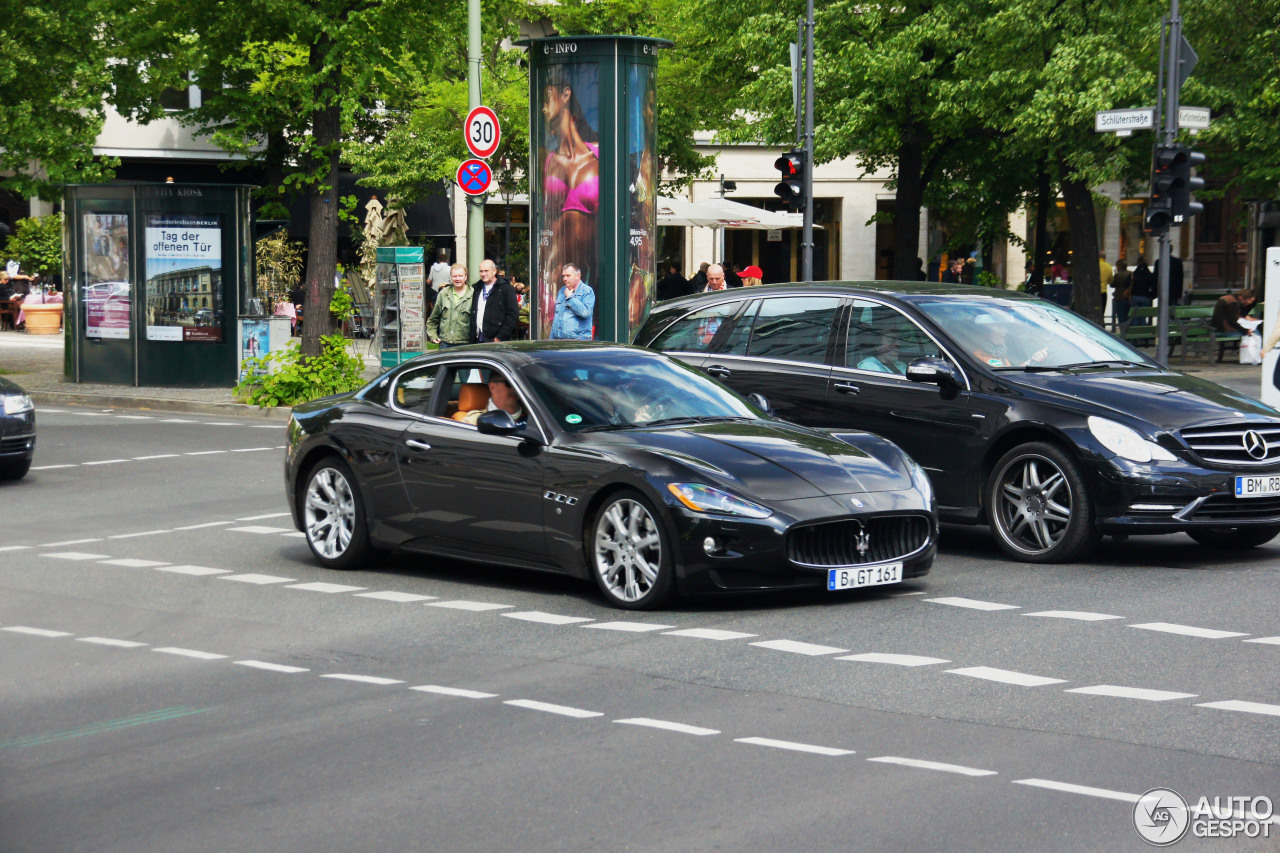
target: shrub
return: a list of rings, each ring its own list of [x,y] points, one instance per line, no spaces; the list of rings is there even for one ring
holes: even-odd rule
[[[62,262],[62,218],[59,213],[44,217],[23,218],[16,223],[14,234],[9,239],[4,252],[7,257],[19,262],[22,272],[29,274],[38,273],[43,277],[61,273]]]
[[[245,366],[247,375],[235,388],[236,396],[245,402],[261,407],[292,406],[326,396],[355,390],[363,384],[363,360],[348,349],[347,341],[340,333],[322,337],[322,353],[314,358],[305,358],[296,342],[291,342],[285,349],[270,352],[260,358],[246,359]]]

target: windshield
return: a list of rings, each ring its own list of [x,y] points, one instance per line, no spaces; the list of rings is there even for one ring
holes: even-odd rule
[[[757,419],[761,414],[738,396],[685,365],[658,354],[639,351],[569,351],[540,353],[540,360],[522,369],[521,374],[561,428],[574,433],[585,430],[732,419]]]
[[[994,369],[1049,369],[1127,363],[1150,366],[1151,362],[1135,349],[1071,311],[1044,300],[942,298],[915,303],[918,307],[971,354]]]

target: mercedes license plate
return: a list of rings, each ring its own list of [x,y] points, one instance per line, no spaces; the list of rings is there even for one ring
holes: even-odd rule
[[[854,567],[828,570],[828,590],[833,591],[895,583],[902,581],[903,564],[899,562],[866,567]]]
[[[1280,476],[1256,476],[1244,475],[1235,477],[1235,497],[1242,498],[1266,497],[1280,494]]]

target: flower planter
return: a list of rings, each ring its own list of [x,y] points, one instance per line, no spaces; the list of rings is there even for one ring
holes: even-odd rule
[[[43,303],[25,304],[21,306],[24,316],[26,329],[26,333],[34,335],[45,334],[58,334],[60,329],[63,307],[63,303]]]

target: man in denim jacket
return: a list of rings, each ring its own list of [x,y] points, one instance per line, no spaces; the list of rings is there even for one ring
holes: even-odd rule
[[[554,317],[550,335],[551,339],[592,340],[593,335],[595,295],[591,287],[581,280],[581,271],[573,264],[565,264],[562,268],[562,278],[564,285],[556,296]]]

